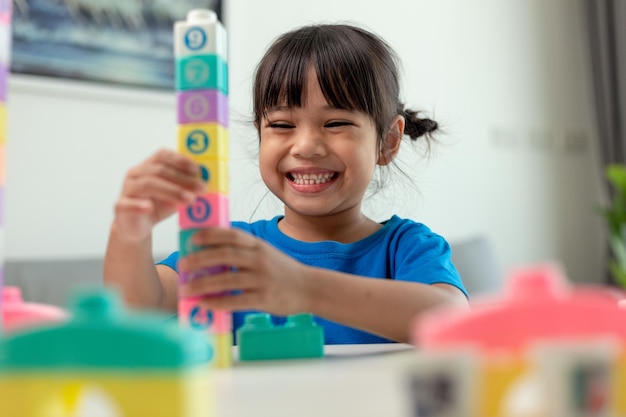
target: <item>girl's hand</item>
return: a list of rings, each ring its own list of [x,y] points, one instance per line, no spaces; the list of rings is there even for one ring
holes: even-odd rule
[[[118,235],[123,239],[139,242],[149,237],[155,224],[175,213],[179,205],[191,204],[197,195],[205,191],[205,185],[201,181],[199,167],[190,159],[172,150],[162,149],[143,162],[129,170],[124,180],[121,194],[115,205],[115,215],[114,226]]]
[[[307,275],[312,269],[286,255],[269,244],[239,229],[212,228],[199,231],[191,238],[194,244],[206,248],[179,259],[179,269],[181,273],[227,264],[235,269],[197,279],[180,287],[180,296],[205,296],[200,303],[204,308],[211,309],[238,310],[260,310],[277,315],[288,315],[309,311],[309,303],[306,289]],[[212,296],[205,295],[229,293],[228,295]],[[238,293],[231,294],[232,290]]]

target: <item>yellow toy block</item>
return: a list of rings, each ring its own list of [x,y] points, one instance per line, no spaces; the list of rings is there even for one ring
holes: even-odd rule
[[[0,145],[4,145],[6,142],[8,125],[7,121],[8,117],[7,112],[7,108],[5,104],[0,102]]]
[[[204,417],[213,415],[211,405],[215,402],[210,393],[214,392],[207,367],[200,368],[186,373],[138,372],[103,370],[86,372],[63,370],[38,373],[28,372],[6,375],[0,378],[0,404],[2,404],[1,416],[40,417],[70,417],[78,415],[89,415],[91,405],[96,399],[99,406],[116,412],[111,415],[165,417]]]
[[[514,385],[518,381],[529,371],[530,366],[524,358],[520,358],[514,355],[502,355],[504,356],[487,359],[482,365],[482,371],[480,393],[478,404],[478,412],[475,416],[490,417],[502,417],[503,401],[509,391]]]
[[[178,125],[178,151],[196,161],[201,161],[218,159],[227,160],[229,156],[229,150],[228,131],[221,125],[214,123],[201,124]]]
[[[215,334],[213,336],[214,347],[215,349],[213,363],[215,367],[220,368],[228,368],[232,366],[233,361],[232,350],[233,343],[232,332],[227,332],[229,333]]]
[[[229,189],[229,178],[228,163],[226,160],[218,159],[206,160],[198,161],[200,168],[203,181],[207,184],[206,193],[217,193],[225,195],[228,195]]]

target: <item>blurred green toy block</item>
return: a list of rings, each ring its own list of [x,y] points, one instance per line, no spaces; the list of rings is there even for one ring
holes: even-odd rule
[[[205,336],[182,328],[157,314],[136,313],[123,309],[117,293],[98,291],[77,297],[71,309],[71,319],[61,323],[47,324],[14,332],[0,340],[0,416],[40,417],[57,416],[93,415],[94,410],[88,406],[91,397],[103,398],[112,415],[163,417],[204,417],[212,415],[213,406],[211,397],[210,364],[214,348]]]
[[[324,330],[314,322],[311,314],[306,313],[289,316],[286,323],[282,326],[277,326],[271,323],[269,314],[261,313],[257,314],[251,314],[246,317],[244,325],[239,328],[236,333],[239,349],[239,360],[243,361],[308,358],[319,358],[324,356]]]

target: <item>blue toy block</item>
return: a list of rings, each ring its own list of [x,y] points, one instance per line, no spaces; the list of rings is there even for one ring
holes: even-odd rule
[[[315,323],[311,314],[305,313],[289,316],[284,326],[276,326],[271,323],[270,314],[258,313],[246,316],[244,325],[239,328],[236,333],[239,347],[239,361],[309,358],[319,358],[324,356],[324,329]]]

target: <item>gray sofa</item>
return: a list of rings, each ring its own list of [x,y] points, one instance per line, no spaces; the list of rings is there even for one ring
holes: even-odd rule
[[[103,261],[100,257],[79,259],[9,261],[5,262],[5,285],[17,286],[21,288],[24,300],[66,307],[73,291],[83,288],[103,287]],[[452,252],[452,258],[462,277],[470,296],[480,295],[497,291],[502,288],[503,277],[489,242],[484,236],[476,236],[461,241],[451,242]]]
[[[60,306],[67,306],[73,291],[85,288],[99,288],[103,286],[103,260],[99,258],[87,258],[83,259],[38,260],[18,261],[6,261],[4,275],[6,286],[17,286],[21,288],[23,297],[25,301],[49,304]]]

